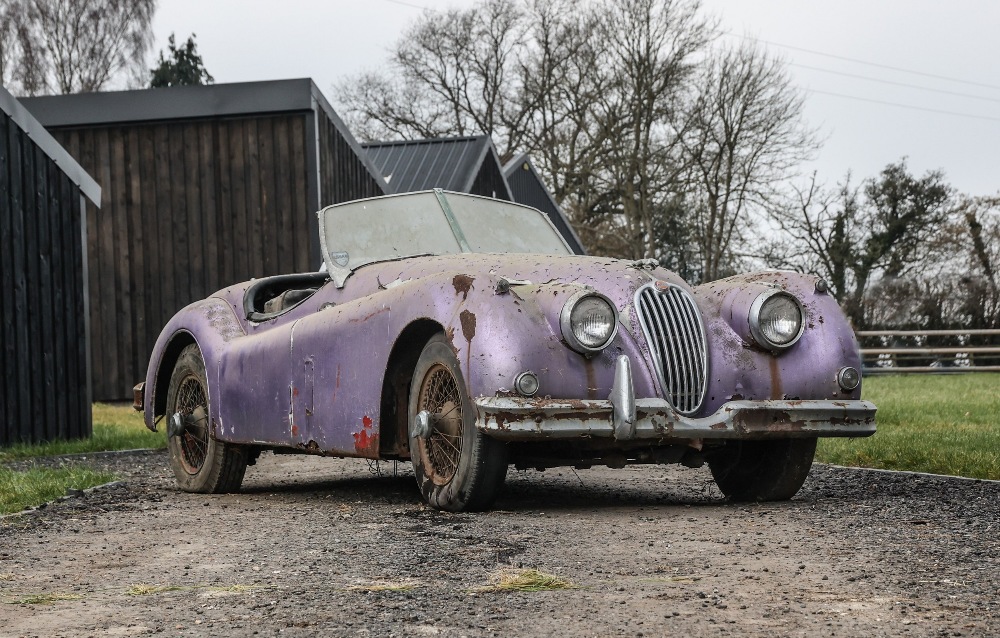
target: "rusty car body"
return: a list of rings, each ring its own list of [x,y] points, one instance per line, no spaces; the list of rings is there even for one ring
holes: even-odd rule
[[[411,461],[424,499],[437,508],[466,511],[488,507],[502,486],[509,465],[526,468],[657,463],[708,464],[723,493],[741,501],[791,498],[805,481],[819,436],[866,436],[875,433],[875,406],[861,399],[860,359],[854,333],[821,279],[791,272],[759,272],[692,287],[651,260],[631,261],[574,255],[542,212],[516,204],[450,192],[432,191],[362,200],[328,207],[318,213],[325,272],[275,276],[231,286],[181,310],[164,328],[154,348],[145,383],[137,387],[137,405],[151,430],[165,417],[173,469],[182,489],[199,492],[237,491],[248,465],[262,450]]]

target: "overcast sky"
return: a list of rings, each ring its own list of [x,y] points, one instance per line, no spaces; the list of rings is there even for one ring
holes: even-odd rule
[[[729,39],[755,37],[786,59],[796,84],[807,92],[805,116],[810,125],[818,128],[825,141],[816,161],[804,171],[817,170],[820,180],[833,185],[850,169],[857,180],[876,174],[885,165],[906,155],[914,173],[938,168],[960,190],[977,196],[1000,193],[1000,5],[996,0],[907,0],[812,2],[797,0],[703,0],[704,10],[717,16]],[[162,0],[154,22],[155,51],[165,47],[171,31],[181,40],[196,32],[199,52],[216,83],[311,77],[331,101],[335,81],[360,71],[378,68],[405,27],[425,8],[470,7],[474,0],[333,0],[328,2],[243,0]]]

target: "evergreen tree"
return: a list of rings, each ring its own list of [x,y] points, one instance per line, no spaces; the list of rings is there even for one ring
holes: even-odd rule
[[[178,47],[175,41],[175,36],[172,32],[168,39],[169,57],[165,57],[162,49],[160,53],[158,66],[151,70],[150,88],[189,85],[204,85],[213,83],[214,79],[204,67],[202,57],[198,54],[195,39],[196,35],[192,34],[185,43]]]

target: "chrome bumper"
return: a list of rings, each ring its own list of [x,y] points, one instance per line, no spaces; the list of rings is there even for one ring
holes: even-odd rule
[[[676,413],[667,401],[660,399],[635,399],[629,360],[622,355],[618,360],[612,393],[607,400],[566,400],[510,397],[483,397],[475,400],[479,413],[477,427],[489,437],[511,441],[524,441],[596,437],[627,441],[634,440],[749,439],[831,436],[863,437],[875,434],[875,404],[861,400],[740,400],[727,402],[712,415],[700,418],[685,417]]]

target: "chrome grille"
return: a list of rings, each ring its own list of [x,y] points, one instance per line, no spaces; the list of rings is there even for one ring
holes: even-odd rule
[[[665,397],[678,412],[687,415],[695,413],[703,404],[707,383],[707,354],[705,334],[699,311],[691,295],[681,288],[664,282],[654,282],[641,287],[635,294],[635,306],[640,324],[652,354],[660,384]]]

